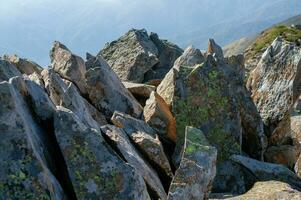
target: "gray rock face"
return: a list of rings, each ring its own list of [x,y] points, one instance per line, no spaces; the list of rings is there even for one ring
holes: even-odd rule
[[[247,193],[242,195],[230,198],[226,198],[228,200],[260,200],[264,199],[283,200],[297,200],[301,198],[301,193],[288,184],[282,182],[274,181],[267,181],[263,182],[256,182],[252,189],[247,192]]]
[[[0,82],[0,132],[1,137],[0,152],[1,157],[0,168],[0,197],[6,199],[51,199],[64,199],[66,196],[59,182],[55,177],[51,168],[50,153],[47,148],[46,139],[47,135],[40,127],[31,114],[29,109],[21,94],[19,92],[11,83],[5,82]]]
[[[256,68],[251,73],[247,85],[252,94],[252,98],[256,105],[265,124],[269,128],[268,132],[269,136],[273,135],[275,130],[280,123],[290,111],[294,103],[299,96],[301,91],[300,89],[301,83],[300,84],[301,56],[301,52],[300,48],[284,41],[280,38],[276,38],[270,47],[266,50]]]
[[[162,81],[157,88],[157,92],[165,101],[169,106],[171,106],[176,88],[175,89],[175,84],[178,73],[180,66],[195,66],[195,65],[203,63],[205,59],[200,50],[196,49],[191,46],[189,46],[184,52],[182,56],[181,56],[176,60],[174,65],[172,69],[168,72]]]
[[[236,155],[232,155],[231,160],[237,163],[251,172],[254,177],[256,177],[257,181],[268,181],[273,180],[285,182],[300,189],[301,187],[301,179],[294,173],[284,166],[283,165],[268,163],[262,162],[249,158],[242,156]]]
[[[99,56],[90,58],[86,63],[87,70],[86,74],[87,86],[89,94],[89,98],[91,102],[99,111],[105,115],[108,120],[110,119],[114,111],[119,111],[139,118],[142,114],[143,110],[141,106],[133,96],[124,86],[117,76],[103,59]]]
[[[133,168],[122,161],[108,146],[102,137],[101,132],[89,128],[79,121],[79,119],[69,110],[62,107],[58,107],[58,111],[54,119],[55,134],[63,155],[65,159],[71,181],[75,192],[78,199],[140,199],[149,199],[146,186],[141,176],[137,174]]]
[[[11,78],[15,76],[21,76],[20,70],[19,72],[16,67],[9,62],[5,60],[0,59],[0,82],[4,81],[8,81]]]
[[[45,87],[50,97],[54,103],[58,106],[63,106],[69,109],[74,112],[74,114],[87,126],[99,130],[99,126],[107,124],[105,117],[101,114],[81,96],[76,86],[71,82],[65,81],[56,73],[55,73],[53,69],[45,69],[42,73],[43,78],[45,85]]]
[[[84,60],[78,56],[74,55],[68,48],[59,42],[55,41],[53,46],[50,52],[50,55],[52,66],[55,72],[59,73],[62,77],[76,84],[77,88],[78,87],[82,94],[86,94],[85,75],[86,70]]]
[[[179,168],[177,170],[174,178],[171,184],[168,195],[168,199],[174,200],[189,199],[208,199],[211,187],[216,171],[216,165],[217,151],[215,147],[210,146],[210,145],[206,138],[200,130],[190,127],[186,127],[185,138],[184,150]]]
[[[111,120],[117,127],[122,128],[129,137],[133,142],[139,149],[142,154],[150,160],[157,168],[161,168],[164,173],[170,177],[174,177],[167,157],[165,154],[162,143],[160,141],[155,131],[146,123],[144,121],[138,120],[129,116],[118,112],[114,112]]]
[[[176,45],[171,43],[166,40],[160,40],[157,34],[155,33],[151,33],[149,37],[156,46],[158,50],[158,55],[159,63],[154,66],[151,70],[146,73],[144,78],[144,82],[151,80],[158,80],[163,79],[167,72],[172,68],[175,61],[178,57],[182,55],[183,51],[183,50]]]
[[[138,30],[132,29],[123,36],[117,40],[107,44],[104,49],[100,51],[99,55],[101,54],[122,81],[138,82],[142,82],[144,78],[144,74],[152,68],[159,61],[157,57],[158,53],[158,50],[154,43],[151,41],[146,31],[144,30]]]
[[[39,74],[40,74],[43,69],[43,68],[36,63],[27,59],[21,58],[16,55],[11,55],[13,56],[4,56],[4,59],[8,61],[14,65],[15,65],[18,70],[23,74],[25,74],[29,75],[35,72]]]
[[[116,127],[115,126],[107,125],[108,126],[103,126],[102,129],[105,134],[114,144],[119,150],[122,155],[128,163],[134,167],[137,171],[144,179],[147,185],[148,185],[158,198],[162,199],[166,199],[166,194],[164,190],[163,186],[157,174],[146,161],[145,162],[140,154],[131,143],[127,135],[123,130]]]

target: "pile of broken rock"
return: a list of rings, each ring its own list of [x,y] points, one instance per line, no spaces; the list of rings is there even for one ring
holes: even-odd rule
[[[244,58],[240,56],[224,57],[221,49],[213,40],[209,40],[209,46],[206,53],[189,46],[184,52],[176,45],[161,39],[154,33],[148,35],[146,31],[133,29],[119,39],[108,44],[96,57],[88,54],[86,61],[74,54],[63,44],[56,41],[50,53],[51,67],[44,69],[34,62],[14,56],[5,56],[0,59],[0,196],[5,199],[173,199],[301,199],[301,159],[300,154],[301,132],[301,116],[298,112],[298,104],[301,91],[301,49],[278,37],[263,55],[257,66],[250,75],[247,86],[244,85]]]

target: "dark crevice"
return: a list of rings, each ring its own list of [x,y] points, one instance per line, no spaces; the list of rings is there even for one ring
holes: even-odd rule
[[[101,132],[104,139],[108,145],[110,148],[111,146],[112,151],[114,151],[123,161],[127,163],[127,161],[123,155],[120,151],[115,143],[104,133],[103,132],[102,130]]]
[[[68,199],[72,200],[76,200],[77,198],[70,178],[65,160],[61,151],[55,135],[54,122],[53,116],[51,119],[42,120],[34,111],[32,99],[30,96],[26,96],[25,99],[27,106],[29,109],[30,113],[42,132],[39,136],[43,144],[47,148],[44,152],[47,164],[47,166],[52,173],[60,184],[62,188]]]
[[[172,155],[174,154],[175,148],[175,143],[174,143],[167,139],[162,137],[161,138],[159,134],[159,138],[162,144],[164,152],[168,159],[169,163],[171,167],[172,172],[175,173],[176,169],[176,165],[175,167],[172,161]]]
[[[152,200],[160,200],[160,198],[156,192],[148,185],[146,181],[145,182],[147,189],[149,195]]]

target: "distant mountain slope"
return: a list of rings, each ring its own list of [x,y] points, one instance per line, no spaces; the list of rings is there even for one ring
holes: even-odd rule
[[[249,47],[261,36],[264,32],[263,30],[261,33],[254,34],[250,36],[246,36],[227,45],[223,48],[225,56],[235,55],[243,53],[247,50],[248,46]],[[294,25],[301,25],[301,14],[296,16],[295,16],[277,24],[272,26],[270,29],[278,25],[285,25],[289,26]]]

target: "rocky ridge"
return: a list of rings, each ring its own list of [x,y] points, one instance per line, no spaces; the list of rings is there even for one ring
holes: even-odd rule
[[[86,60],[74,54],[67,47],[59,42],[55,42],[50,52],[51,66],[44,69],[31,61],[13,56],[4,56],[0,61],[0,133],[2,137],[0,148],[0,196],[5,199],[161,199],[222,199],[228,197],[232,199],[258,199],[262,198],[285,199],[299,199],[301,195],[300,115],[297,111],[300,96],[301,52],[297,45],[278,37],[266,50],[245,86],[244,56],[225,57],[222,50],[213,39],[209,39],[208,50],[204,53],[191,46],[184,51],[175,45],[159,38],[157,34],[133,29],[117,40],[110,43],[96,56],[88,54]]]

